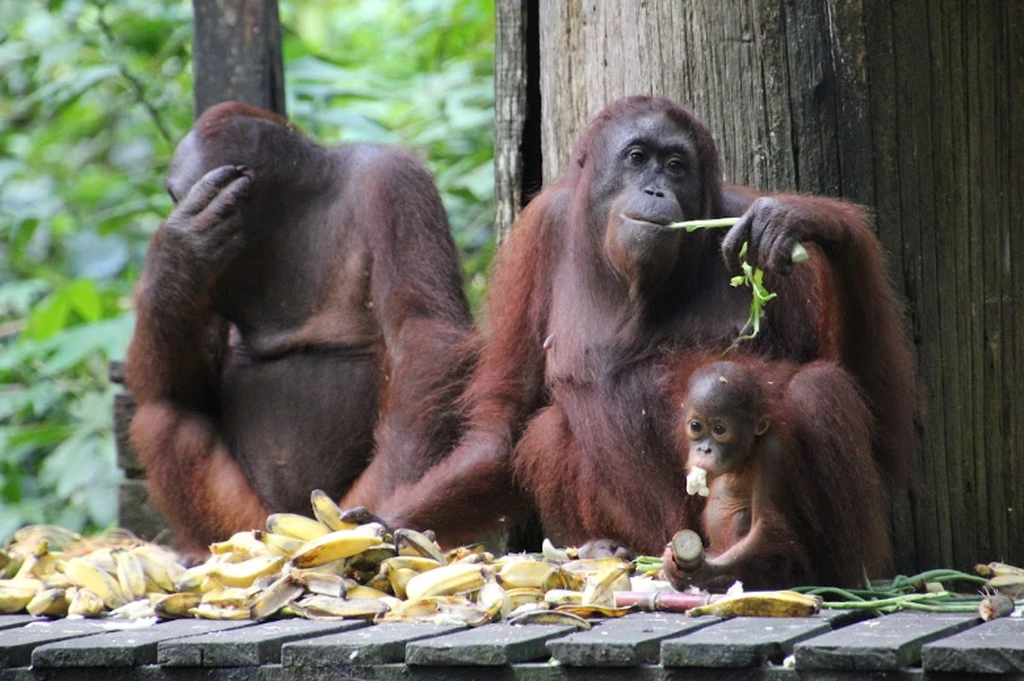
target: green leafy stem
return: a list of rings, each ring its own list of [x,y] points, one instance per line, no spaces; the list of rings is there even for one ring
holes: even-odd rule
[[[749,243],[743,242],[740,252],[742,274],[733,277],[730,282],[733,287],[746,286],[751,289],[752,295],[748,319],[737,338],[729,349],[735,346],[738,342],[755,338],[759,333],[765,306],[769,301],[776,297],[776,293],[768,291],[763,284],[764,271],[752,266],[745,259]],[[739,222],[742,218],[736,217],[698,220],[669,223],[666,227],[678,229],[685,229],[688,233],[701,229],[728,228]],[[804,246],[798,242],[792,249],[791,256],[793,262],[798,263],[807,260],[809,256]]]

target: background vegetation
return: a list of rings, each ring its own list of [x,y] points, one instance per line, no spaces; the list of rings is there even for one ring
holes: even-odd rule
[[[173,145],[191,125],[191,6],[187,0],[28,0],[0,3],[0,540],[23,524],[51,522],[75,529],[95,529],[115,523],[118,471],[115,464],[108,361],[123,357],[133,324],[130,297],[150,235],[172,206],[162,185]],[[482,0],[281,0],[289,116],[322,142],[368,140],[402,143],[418,151],[435,171],[467,269],[467,290],[478,303],[492,251],[493,2]]]

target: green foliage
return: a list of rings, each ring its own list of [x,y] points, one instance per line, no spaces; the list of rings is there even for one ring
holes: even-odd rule
[[[73,529],[95,529],[115,522],[117,471],[114,455],[108,361],[122,358],[133,326],[130,297],[151,234],[171,207],[163,183],[173,145],[191,125],[191,7],[188,0],[28,0],[0,3],[0,539],[25,523],[54,522]],[[466,264],[468,292],[478,302],[492,251],[493,3],[476,0],[296,0],[281,3],[289,114],[304,130],[325,142],[368,140],[405,144],[420,153],[436,174]]]

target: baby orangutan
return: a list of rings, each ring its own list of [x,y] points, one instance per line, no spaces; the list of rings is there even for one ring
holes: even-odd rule
[[[863,565],[871,575],[884,568],[890,551],[883,523],[885,496],[869,447],[871,432],[868,412],[849,375],[832,363],[818,362],[802,366],[744,358],[740,361],[719,361],[702,365],[691,374],[686,384],[680,432],[681,449],[686,449],[687,492],[708,497],[699,529],[706,543],[706,555],[688,563],[666,548],[664,575],[678,588],[695,585],[708,589],[724,589],[738,579],[748,588],[778,588],[804,583],[852,584],[860,581]],[[837,409],[859,427],[844,432],[828,427],[829,411]],[[833,386],[833,391],[808,393],[808,387],[816,384]],[[807,380],[806,372],[817,372],[814,382]],[[706,486],[701,483],[701,470],[706,474]]]

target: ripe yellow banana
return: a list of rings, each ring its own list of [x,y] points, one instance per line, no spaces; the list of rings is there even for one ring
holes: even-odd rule
[[[485,584],[484,565],[468,563],[456,563],[418,574],[406,583],[406,593],[410,601],[431,596],[453,595],[478,589]]]
[[[714,615],[721,617],[735,617],[739,616],[756,617],[801,617],[816,614],[820,609],[821,601],[819,597],[806,595],[791,591],[763,591],[761,592],[750,592],[726,597],[708,605],[691,609],[687,612],[688,616]]]
[[[285,563],[285,558],[278,556],[260,556],[238,563],[233,563],[218,565],[211,571],[209,576],[224,586],[235,587],[249,587],[258,578],[265,575],[270,575],[280,571]]]
[[[42,583],[35,579],[16,578],[12,579],[0,580],[0,614],[9,614],[21,612],[42,588]]]
[[[342,530],[329,533],[307,542],[291,559],[292,566],[299,568],[312,568],[342,559],[354,556],[372,547],[382,543],[382,538],[357,528],[352,530]]]
[[[368,586],[358,585],[348,589],[345,596],[346,598],[355,600],[389,598],[390,594]]]
[[[52,588],[37,592],[30,602],[25,606],[28,613],[36,617],[64,617],[68,612],[68,602],[65,589]]]
[[[259,530],[255,530],[253,535],[264,544],[265,544],[272,554],[281,556],[290,557],[301,548],[304,543],[303,540],[288,535]]]
[[[169,593],[175,590],[175,579],[183,573],[184,569],[162,552],[154,550],[147,546],[140,546],[131,550],[141,563],[147,579],[147,591],[163,591]]]
[[[307,542],[328,534],[330,529],[315,519],[292,513],[277,513],[269,515],[266,522],[269,532],[286,535]]]
[[[74,588],[74,593],[71,598],[68,608],[68,615],[79,615],[85,617],[97,617],[101,615],[105,608],[103,600],[90,590],[81,588]]]
[[[342,521],[341,518],[343,511],[333,500],[328,494],[321,490],[317,489],[311,492],[311,504],[314,515],[316,519],[331,531],[336,531],[350,529],[354,529],[358,525]]]
[[[113,609],[122,605],[127,602],[116,579],[105,570],[94,563],[81,558],[73,558],[62,563],[60,567],[64,573],[77,587],[90,590],[101,598],[108,609]],[[116,571],[116,564],[113,569]]]
[[[116,574],[119,585],[126,599],[130,602],[145,597],[147,590],[147,579],[141,562],[135,554],[124,550],[114,553],[114,559],[116,566]]]
[[[397,598],[402,599],[407,598],[407,587],[409,582],[420,573],[408,568],[383,568],[385,574],[387,575],[392,591]]]

